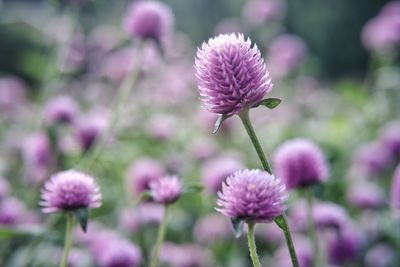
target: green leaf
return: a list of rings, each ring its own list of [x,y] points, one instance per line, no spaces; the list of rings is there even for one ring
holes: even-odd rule
[[[282,101],[281,99],[277,98],[268,98],[263,100],[262,100],[260,104],[261,105],[268,107],[269,109],[273,109],[277,107]]]
[[[234,231],[235,237],[238,238],[241,236],[243,229],[244,224],[244,220],[237,218],[232,218],[231,221]]]
[[[221,126],[224,120],[225,120],[231,116],[224,114],[223,114],[221,115],[220,115],[215,123],[214,129],[212,133],[214,134],[217,133]]]
[[[42,235],[45,231],[44,229],[40,227],[33,226],[31,227],[18,227],[20,228],[12,227],[0,227],[0,240],[18,237],[27,237],[38,236]]]
[[[274,220],[276,224],[277,224],[279,228],[285,231],[286,229],[287,231],[287,224],[286,219],[282,216],[284,215],[279,215],[281,216],[276,217]]]
[[[139,202],[147,201],[152,199],[152,196],[150,191],[145,191],[142,193],[141,194],[139,198],[139,199],[138,203]]]
[[[83,231],[86,232],[87,228],[87,224],[89,215],[89,209],[86,207],[82,207],[84,208],[80,208],[73,210],[73,213],[75,217],[79,223]]]

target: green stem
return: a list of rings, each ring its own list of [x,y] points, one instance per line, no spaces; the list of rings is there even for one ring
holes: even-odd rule
[[[248,230],[247,234],[249,250],[252,261],[254,267],[262,267],[258,257],[257,252],[254,234],[254,230],[255,224],[254,222],[249,222],[248,225]]]
[[[72,246],[72,233],[74,221],[73,215],[70,213],[66,213],[66,228],[64,246],[64,250],[62,258],[62,261],[61,261],[59,266],[62,267],[67,267],[68,265],[68,257],[70,250]]]
[[[266,157],[253,127],[249,117],[249,109],[244,109],[240,112],[239,116],[251,140],[260,160],[265,171],[272,174],[272,169]],[[292,239],[288,224],[284,215],[281,215],[277,217],[276,216],[275,221],[282,230],[283,230],[288,248],[292,262],[293,267],[299,267],[299,265],[295,250]]]
[[[101,139],[95,142],[94,146],[84,159],[78,164],[84,169],[90,169],[102,152],[109,138],[115,129],[118,122],[118,118],[120,117],[122,112],[125,107],[125,104],[139,75],[141,68],[141,60],[138,56],[136,66],[132,68],[131,72],[127,75],[118,89],[117,94],[114,98],[111,105],[111,110],[112,112],[109,126],[107,130],[101,135]],[[141,49],[142,45],[139,43],[138,53],[136,54],[140,55],[142,54]]]
[[[312,191],[309,187],[305,189],[305,193],[307,200],[307,209],[308,225],[308,229],[314,252],[314,261],[312,266],[317,267],[321,266],[320,265],[320,255],[319,244],[317,235],[316,226],[313,217],[313,198]]]
[[[152,257],[151,260],[150,267],[156,267],[158,266],[160,253],[161,247],[165,237],[167,223],[168,211],[168,206],[166,205],[165,207],[164,216],[162,221],[159,227],[156,244],[155,244]]]
[[[266,157],[262,147],[258,139],[256,134],[249,117],[249,109],[243,109],[239,115],[240,118],[251,140],[260,160],[265,171],[266,171],[271,174],[272,174],[272,169]]]
[[[281,215],[277,217],[276,216],[275,221],[279,227],[283,230],[285,237],[287,245],[290,255],[293,267],[299,267],[299,265],[295,249],[291,235],[289,227],[287,223],[287,221],[284,215]]]

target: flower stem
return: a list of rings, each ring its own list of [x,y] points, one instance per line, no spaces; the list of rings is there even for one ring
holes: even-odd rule
[[[244,109],[240,112],[239,116],[251,140],[260,160],[265,171],[272,174],[272,169],[265,155],[254,129],[250,120],[249,113],[249,109]],[[287,244],[290,255],[292,262],[293,267],[299,267],[299,265],[291,235],[285,216],[283,214],[275,218],[275,221],[282,230],[283,230]]]
[[[119,117],[121,117],[121,114],[126,105],[125,104],[139,75],[141,68],[141,58],[138,57],[135,65],[132,69],[130,73],[127,74],[117,91],[117,94],[112,101],[110,109],[112,113],[111,116],[109,125],[104,133],[101,135],[100,140],[94,142],[94,146],[84,159],[78,164],[84,169],[90,169],[102,152],[108,140],[115,129],[117,125]],[[141,48],[142,46],[141,42],[138,46],[138,55],[142,54]]]
[[[316,226],[313,217],[313,199],[312,192],[310,188],[306,188],[305,191],[306,196],[307,200],[307,209],[308,225],[308,229],[313,248],[314,254],[314,258],[313,265],[311,266],[318,267],[320,266],[320,255],[319,244],[317,235]]]
[[[156,267],[158,266],[160,253],[161,247],[165,237],[167,223],[168,213],[168,205],[165,206],[164,214],[163,218],[159,227],[156,244],[155,244],[152,257],[151,260],[150,267]]]
[[[59,266],[62,267],[67,267],[68,265],[68,257],[72,244],[72,232],[74,223],[74,219],[72,214],[70,213],[66,213],[66,228],[64,245],[64,249],[62,259]]]
[[[254,222],[249,222],[248,225],[248,230],[247,234],[249,250],[252,261],[254,267],[262,267],[258,257],[257,252],[254,234],[254,230],[255,224]]]
[[[283,230],[285,237],[287,245],[290,255],[293,267],[299,267],[299,265],[295,249],[291,235],[290,230],[285,217],[284,215],[281,215],[277,217],[276,216],[275,221],[279,227]]]
[[[249,117],[249,109],[243,109],[239,115],[240,118],[251,140],[260,160],[265,171],[266,171],[271,174],[272,174],[272,169],[266,157],[262,147],[258,139]]]

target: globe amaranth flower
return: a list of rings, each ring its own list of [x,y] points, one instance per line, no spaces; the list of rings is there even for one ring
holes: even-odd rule
[[[203,43],[202,47],[198,49],[195,64],[195,73],[198,83],[198,87],[202,102],[209,111],[218,114],[231,115],[238,114],[241,110],[258,106],[266,94],[272,90],[272,85],[270,77],[263,59],[257,46],[252,44],[250,39],[246,40],[242,34],[235,34],[223,34],[211,39],[207,42]]]
[[[130,188],[131,186],[133,194],[139,194],[149,189],[150,187],[150,183],[158,179],[166,174],[166,170],[164,166],[158,161],[154,159],[145,157],[136,160],[129,168],[127,174],[127,178]]]
[[[204,163],[201,173],[201,178],[207,190],[212,193],[216,193],[220,190],[225,179],[236,171],[243,168],[243,163],[237,158],[230,155],[222,155],[222,156],[212,159]]]
[[[223,184],[222,189],[218,194],[217,206],[218,205],[217,211],[231,218],[237,218],[245,220],[252,220],[258,222],[267,222],[271,221],[276,217],[281,215],[286,208],[285,202],[287,198],[284,184],[278,179],[266,172],[258,170],[252,170],[244,169],[236,172],[227,178],[226,182]]]
[[[139,248],[135,245],[125,240],[114,239],[110,242],[106,241],[108,243],[105,247],[105,249],[99,252],[96,258],[97,261],[100,267],[137,267],[141,265],[142,261],[142,254]]]
[[[159,203],[166,204],[170,204],[174,202],[179,198],[182,193],[182,189],[183,189],[182,183],[178,177],[176,176],[164,176],[159,179],[154,181],[150,183],[150,189],[151,195],[154,201]]]
[[[133,4],[126,15],[123,23],[126,31],[134,37],[145,39],[152,39],[158,41],[170,31],[172,27],[173,23],[173,15],[171,9],[166,5],[160,2],[156,1],[138,1]]]
[[[350,223],[343,229],[339,233],[335,233],[328,241],[328,251],[330,262],[339,266],[345,266],[349,264],[355,260],[360,252],[363,245],[363,238],[361,234],[358,230],[354,225]]]
[[[75,119],[79,111],[78,105],[75,100],[68,96],[59,96],[49,101],[45,109],[45,117],[47,124],[52,125],[58,123],[72,123]]]
[[[322,182],[328,177],[328,167],[324,155],[318,146],[310,141],[305,139],[295,139],[286,142],[278,148],[274,158],[274,163],[277,177],[281,178],[289,189],[307,186]]]
[[[211,255],[209,251],[202,247],[194,244],[189,243],[185,244],[178,244],[167,242],[162,245],[160,253],[160,262],[169,266],[179,267],[200,266],[211,266]]]
[[[101,195],[100,190],[93,177],[75,170],[66,170],[58,173],[54,175],[46,182],[42,191],[41,200],[40,204],[43,212],[48,213],[73,210],[80,208],[97,208],[101,206]]]

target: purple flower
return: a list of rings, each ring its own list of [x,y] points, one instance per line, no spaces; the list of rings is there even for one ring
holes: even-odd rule
[[[348,227],[339,232],[335,232],[333,236],[328,243],[328,250],[329,254],[330,262],[337,265],[344,266],[350,263],[355,260],[362,247],[362,239],[361,235],[354,226]]]
[[[345,209],[342,207],[336,204],[328,202],[318,202],[314,204],[313,214],[313,218],[318,229],[340,229],[350,221],[350,219]],[[291,217],[291,221],[294,222],[293,228],[300,231],[306,230],[308,226],[307,223],[307,206],[305,201],[298,201],[294,207],[292,207]]]
[[[385,244],[378,244],[380,245],[376,245],[368,251],[366,256],[365,258],[366,266],[369,267],[382,267],[395,266],[393,265],[396,255],[396,254],[395,250],[391,247]]]
[[[400,163],[395,170],[392,182],[391,191],[391,205],[393,208],[400,209]]]
[[[209,111],[218,114],[232,115],[237,114],[243,109],[255,107],[259,105],[266,93],[272,91],[272,83],[260,52],[255,44],[252,48],[251,39],[245,40],[243,34],[223,34],[209,40],[207,43],[203,43],[202,47],[198,50],[195,65],[196,76],[198,81],[198,87],[202,102]]]
[[[370,143],[362,145],[355,153],[354,157],[354,161],[355,167],[359,169],[363,175],[374,178],[379,176],[391,163],[391,158],[388,150],[380,143],[374,142],[375,143]]]
[[[0,78],[0,112],[7,114],[11,113],[23,102],[25,95],[26,88],[22,81],[15,77],[9,76],[11,77],[6,77]]]
[[[230,239],[228,238],[233,238],[230,221],[223,217],[222,217],[217,214],[210,214],[198,220],[194,228],[193,233],[194,239],[202,243],[212,243],[216,241]]]
[[[160,255],[160,260],[162,263],[166,263],[170,266],[177,267],[204,267],[211,266],[211,259],[210,253],[201,247],[196,245],[190,244],[180,244],[168,243],[168,242],[163,244]]]
[[[294,139],[286,142],[278,148],[274,158],[274,163],[276,171],[276,175],[283,180],[288,188],[291,189],[308,186],[319,183],[327,179],[328,173],[328,167],[323,153],[317,145],[310,141],[305,139]]]
[[[237,218],[245,220],[254,220],[257,222],[268,222],[280,215],[285,211],[286,207],[285,203],[287,196],[285,189],[285,185],[278,179],[266,172],[258,170],[252,170],[244,169],[236,172],[227,178],[226,182],[222,186],[222,190],[218,193],[217,210],[226,216],[232,218]]]
[[[285,1],[279,0],[247,0],[243,10],[243,17],[254,26],[260,25],[267,21],[279,19],[284,15],[286,7],[285,5]]]
[[[173,23],[173,15],[171,10],[168,6],[163,3],[156,1],[140,1],[133,4],[126,15],[123,23],[126,31],[134,37],[145,39],[153,39],[158,41],[170,31],[172,27]]]
[[[150,188],[149,186],[151,182],[158,179],[166,174],[166,171],[163,165],[159,162],[153,159],[149,158],[142,158],[135,161],[131,166],[128,171],[127,178],[129,181],[129,183],[133,190],[133,193],[138,194],[142,193]]]
[[[93,177],[74,170],[66,170],[58,173],[52,176],[45,184],[42,192],[40,205],[43,207],[42,212],[48,213],[71,210],[79,208],[97,208],[101,206],[101,195],[100,190]]]
[[[135,245],[124,240],[114,239],[116,240],[110,240],[103,250],[99,251],[96,259],[100,267],[137,267],[141,265],[142,261],[142,254],[139,248]]]
[[[282,77],[286,75],[291,71],[296,68],[305,56],[307,51],[306,46],[303,40],[297,36],[288,34],[286,34],[276,38],[271,44],[268,51],[268,57],[269,67],[271,68],[271,72],[274,77],[277,76],[278,78]]]
[[[76,117],[79,111],[78,105],[75,100],[67,96],[59,96],[50,100],[45,109],[45,117],[47,124],[52,125],[58,123],[72,123]]]
[[[28,179],[33,182],[39,182],[43,180],[48,174],[50,168],[53,162],[51,151],[51,146],[50,141],[47,135],[43,133],[36,133],[28,136],[23,144],[22,150],[22,154],[24,161],[27,173]]]
[[[107,127],[107,120],[99,114],[91,114],[80,118],[75,125],[75,136],[80,146],[83,151],[87,151],[93,146],[95,142]]]
[[[222,184],[225,180],[225,179],[236,171],[244,167],[242,162],[238,158],[227,155],[224,155],[214,159],[210,159],[209,161],[205,162],[202,168],[202,173],[201,178],[206,188],[209,192],[216,193],[221,190]]]
[[[377,185],[370,182],[357,182],[350,186],[347,196],[348,201],[355,206],[362,209],[378,209],[384,206],[385,202],[385,195],[382,189]]]
[[[154,201],[159,203],[166,204],[170,204],[174,202],[179,198],[182,193],[183,187],[182,183],[177,176],[164,176],[157,180],[150,182],[150,189],[151,195]]]
[[[394,48],[400,43],[400,18],[399,7],[400,5],[398,1],[387,4],[377,16],[369,21],[365,26],[362,32],[362,41],[365,47],[370,50],[376,52],[385,52]]]
[[[0,202],[0,225],[14,225],[20,223],[24,213],[26,212],[26,209],[23,203],[19,200],[15,198],[6,198]]]
[[[400,123],[396,122],[393,122],[388,124],[381,130],[379,138],[380,142],[392,157],[393,161],[400,159]]]
[[[164,206],[157,203],[143,203],[139,205],[138,209],[138,213],[140,217],[141,222],[146,225],[151,224],[159,224],[162,220],[165,210]]]

